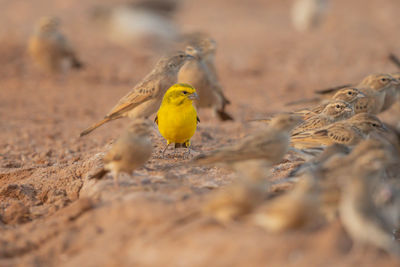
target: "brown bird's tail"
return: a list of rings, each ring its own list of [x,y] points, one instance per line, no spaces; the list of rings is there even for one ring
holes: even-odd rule
[[[285,103],[285,106],[304,105],[305,104],[315,104],[319,102],[320,100],[321,102],[321,98],[317,97],[316,98],[312,98],[304,99],[297,100]]]
[[[234,120],[232,116],[227,113],[223,110],[216,110],[216,112],[218,116],[221,121],[225,121],[232,120],[232,121]]]
[[[337,92],[339,90],[347,87],[354,86],[350,84],[344,84],[346,85],[342,85],[329,88],[317,90],[314,92],[317,94],[322,94],[320,95],[329,94],[333,94]]]
[[[400,60],[395,54],[391,53],[389,55],[389,60],[399,68],[400,68]]]
[[[80,133],[80,137],[84,136],[90,133],[94,130],[102,125],[107,122],[113,119],[110,119],[112,118],[107,117],[102,120],[94,124]]]
[[[88,177],[90,179],[100,179],[108,173],[109,171],[103,168],[99,170],[93,174]]]
[[[77,58],[73,57],[72,60],[72,68],[79,69],[85,68],[84,67],[84,66]]]

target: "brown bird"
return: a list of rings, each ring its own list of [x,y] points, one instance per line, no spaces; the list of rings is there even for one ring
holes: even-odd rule
[[[380,175],[387,159],[377,157],[375,153],[368,153],[356,161],[354,165],[353,170],[350,174],[342,177],[343,182],[342,195],[339,210],[341,220],[345,229],[354,241],[360,243],[373,245],[390,253],[398,257],[400,256],[400,244],[395,241],[392,234],[393,230],[388,220],[382,215],[381,211],[377,208],[372,199],[373,191],[373,187]]]
[[[388,89],[385,96],[384,104],[382,110],[383,111],[387,110],[388,109],[395,103],[399,100],[400,96],[400,73],[390,73],[391,76],[398,81],[399,85],[398,86],[394,86]]]
[[[202,35],[192,35],[187,42],[189,44],[186,48],[186,52],[194,57],[194,59],[187,62],[183,65],[178,74],[178,82],[191,84],[198,91],[199,99],[196,104],[200,108],[207,108],[212,107],[214,111],[222,121],[229,120],[234,120],[231,116],[225,112],[225,106],[230,103],[230,102],[223,93],[222,88],[218,80],[217,72],[215,66],[215,62],[216,42],[210,37]]]
[[[354,146],[362,140],[366,138],[371,132],[378,132],[387,131],[384,125],[376,116],[365,113],[360,113],[346,120],[337,122],[319,129],[304,132],[292,137],[291,142],[292,146],[298,149],[302,149],[323,146],[328,146],[335,143],[344,144],[350,146]]]
[[[160,106],[163,97],[165,93],[177,80],[177,74],[182,65],[189,59],[193,57],[182,52],[177,52],[170,56],[163,57],[159,60],[154,69],[125,96],[121,98],[111,111],[101,120],[83,131],[80,135],[81,136],[87,135],[95,129],[107,122],[124,117],[128,117],[132,119],[141,118],[147,118],[157,111]]]
[[[151,156],[153,147],[150,138],[153,128],[153,123],[149,120],[140,118],[133,121],[133,122],[126,132],[123,133],[103,158],[104,163],[104,167],[89,178],[101,179],[106,173],[111,172],[114,178],[115,185],[118,186],[118,177],[121,172],[124,172],[129,174],[134,170],[144,165]]]
[[[371,74],[366,77],[355,87],[367,96],[358,100],[357,101],[354,106],[355,113],[361,113],[365,112],[373,114],[377,114],[385,110],[384,108],[386,92],[398,87],[399,83],[397,79],[393,78],[390,74]],[[326,89],[324,90],[316,91],[316,93],[329,96],[335,93],[339,89]]]
[[[292,136],[299,134],[306,131],[323,127],[328,125],[334,122],[342,120],[347,119],[354,115],[354,111],[350,104],[346,102],[339,100],[335,100],[326,105],[322,112],[313,116],[312,116],[307,119],[302,123],[295,128],[292,132]]]
[[[82,63],[77,58],[71,46],[63,34],[59,30],[60,22],[58,18],[52,17],[42,17],[37,24],[33,35],[30,37],[28,47],[28,52],[36,64],[43,69],[54,73],[66,71],[69,68],[74,68],[78,69],[82,67]]]
[[[351,105],[354,110],[354,103],[360,98],[366,97],[365,96],[365,94],[364,94],[357,89],[352,87],[346,87],[348,88],[343,88],[339,90],[333,95],[332,99],[328,100],[317,98],[318,101],[322,103],[310,109],[308,108],[299,110],[294,112],[296,114],[302,115],[303,119],[307,119],[317,114],[319,114],[323,111],[326,106],[334,100],[341,100],[351,104]]]
[[[271,164],[275,164],[281,161],[283,157],[287,152],[289,148],[290,132],[296,125],[302,121],[300,117],[288,114],[281,114],[273,118],[267,128],[247,137],[234,145],[224,147],[196,156],[193,160],[194,163],[199,164],[203,164],[224,163],[230,165],[238,162],[258,159],[262,159]]]

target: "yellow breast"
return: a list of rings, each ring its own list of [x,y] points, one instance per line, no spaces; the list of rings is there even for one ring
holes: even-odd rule
[[[189,104],[178,105],[180,106],[168,105],[161,105],[161,106],[157,114],[158,120],[158,127],[161,134],[169,143],[183,143],[189,140],[194,134],[196,130],[197,124],[197,114],[196,110],[192,104],[188,103]]]

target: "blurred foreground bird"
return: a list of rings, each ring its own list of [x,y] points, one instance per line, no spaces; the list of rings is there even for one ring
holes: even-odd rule
[[[259,180],[257,181],[244,179],[240,179],[227,186],[218,190],[207,199],[203,206],[203,214],[213,217],[220,222],[226,223],[233,220],[237,220],[253,211],[264,200],[267,195],[268,189],[268,184],[265,179],[264,181]]]
[[[157,63],[153,70],[127,94],[119,100],[119,101],[109,113],[105,116],[103,120],[99,121],[83,131],[79,136],[83,136],[88,134],[100,126],[110,121],[124,117],[128,117],[132,119],[141,118],[147,118],[157,111],[160,105],[164,95],[168,88],[177,82],[177,73],[186,60],[193,57],[182,52],[177,52],[170,56],[162,57]]]
[[[341,184],[338,177],[346,177],[353,172],[353,168],[356,163],[360,166],[364,163],[364,169],[368,167],[368,161],[381,161],[387,165],[394,159],[398,157],[394,149],[387,141],[382,138],[372,137],[362,141],[353,148],[350,153],[350,148],[341,144],[335,144],[329,147],[317,158],[313,161],[305,164],[292,172],[289,176],[298,176],[308,172],[318,178],[318,184],[321,191],[321,195],[320,199],[321,203],[320,211],[329,221],[337,217],[337,212],[341,196]],[[382,167],[381,172],[382,176],[386,171]]]
[[[216,42],[210,36],[200,35],[194,35],[186,36],[188,45],[186,48],[186,52],[194,57],[194,60],[191,60],[185,63],[180,70],[178,74],[178,82],[187,83],[195,87],[199,95],[199,100],[194,103],[200,108],[207,108],[212,107],[215,113],[222,121],[229,120],[234,120],[231,116],[225,112],[225,106],[230,103],[230,102],[223,93],[222,88],[218,80],[215,64]]]
[[[257,225],[264,228],[269,231],[274,232],[280,232],[288,230],[300,228],[313,222],[317,222],[319,206],[319,201],[318,190],[316,186],[316,183],[312,177],[306,176],[295,185],[294,189],[268,201],[257,209],[251,216],[252,221]]]
[[[99,171],[90,177],[91,178],[101,179],[106,173],[111,172],[114,178],[114,183],[118,188],[118,177],[121,172],[124,172],[129,174],[134,170],[144,165],[150,157],[152,153],[152,144],[150,138],[153,129],[153,125],[151,121],[146,119],[136,119],[130,126],[113,145],[112,147],[103,158],[104,164],[104,168]]]
[[[351,146],[355,145],[367,137],[372,132],[380,132],[387,131],[385,126],[378,118],[373,115],[365,113],[361,113],[355,115],[347,120],[336,122],[330,125],[315,130],[307,131],[298,134],[292,137],[291,141],[291,145],[296,148],[299,149],[309,148],[321,146],[328,146],[337,143]]]
[[[292,132],[292,136],[306,131],[323,127],[335,122],[338,121],[350,118],[354,114],[354,110],[349,103],[343,101],[337,100],[326,105],[324,109],[320,113],[315,115],[308,118],[302,123],[295,128]]]
[[[167,140],[167,144],[162,152],[164,157],[165,151],[171,143],[175,143],[176,148],[178,144],[183,144],[184,147],[188,148],[188,152],[190,152],[190,139],[194,134],[196,130],[198,121],[200,121],[197,115],[197,112],[192,102],[198,98],[195,88],[187,84],[179,83],[170,87],[165,94],[156,116],[155,121],[162,136]]]
[[[257,159],[261,159],[265,161],[270,165],[279,163],[287,152],[289,148],[290,131],[303,120],[298,116],[287,114],[280,114],[273,118],[267,128],[260,131],[246,138],[231,146],[222,147],[218,149],[196,156],[193,160],[194,163],[199,164],[203,164],[224,163],[230,165],[234,165],[239,162]]]
[[[342,195],[340,203],[340,217],[344,227],[354,242],[373,245],[394,255],[400,258],[400,245],[393,237],[393,230],[388,220],[383,216],[381,211],[377,208],[372,199],[373,191],[373,187],[376,182],[376,180],[380,178],[379,174],[385,166],[385,159],[376,158],[374,154],[369,154],[358,159],[353,168],[353,171],[343,178],[343,182]]]
[[[82,67],[82,63],[78,59],[73,49],[63,34],[59,30],[60,22],[58,18],[52,17],[42,17],[37,24],[33,35],[30,37],[28,47],[28,52],[36,64],[44,70],[55,73],[63,72],[70,68],[74,68],[78,69]]]

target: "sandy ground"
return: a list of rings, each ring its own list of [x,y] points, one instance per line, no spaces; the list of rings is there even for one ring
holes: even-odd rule
[[[0,266],[356,266],[395,266],[400,264],[384,253],[371,249],[365,251],[351,250],[352,243],[337,221],[315,229],[277,234],[271,234],[244,221],[223,225],[201,218],[185,221],[178,219],[198,209],[209,193],[231,182],[235,176],[230,170],[217,167],[188,167],[182,158],[158,158],[164,143],[159,135],[154,136],[154,153],[146,166],[123,178],[120,190],[114,188],[111,177],[99,182],[86,180],[87,174],[101,164],[101,157],[129,121],[121,120],[110,123],[84,138],[78,137],[80,131],[103,116],[137,82],[150,70],[163,50],[149,51],[146,45],[118,44],[109,41],[104,34],[89,18],[89,10],[96,4],[111,4],[111,1],[45,0],[28,1],[18,0],[0,0],[0,132]],[[192,141],[194,150],[198,152],[236,141],[252,131],[243,121],[286,109],[284,102],[312,95],[313,90],[343,83],[356,82],[369,73],[398,71],[387,59],[388,52],[400,53],[400,2],[396,0],[334,0],[324,23],[312,32],[299,33],[294,30],[289,19],[290,1],[188,0],[182,2],[173,19],[184,32],[199,30],[209,32],[218,41],[217,66],[224,89],[231,102],[228,110],[237,120],[221,124],[206,110],[200,110],[201,123]],[[86,67],[83,71],[54,77],[35,69],[26,53],[26,44],[34,23],[41,15],[58,15],[63,21],[63,30],[74,45]],[[396,113],[392,110],[382,116],[386,121],[396,122]]]

